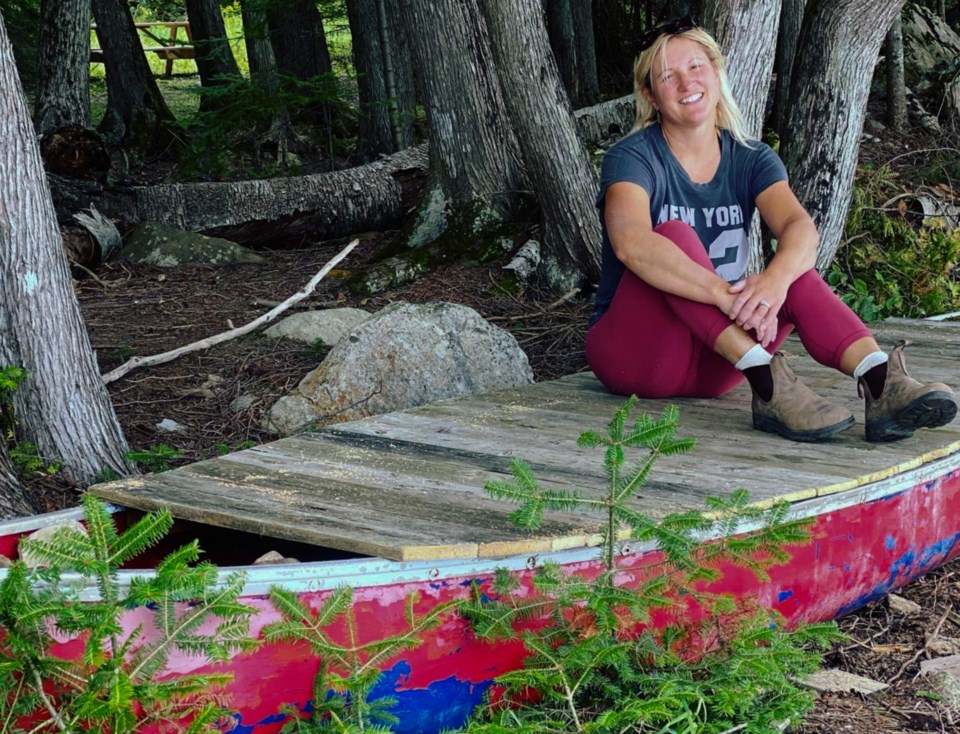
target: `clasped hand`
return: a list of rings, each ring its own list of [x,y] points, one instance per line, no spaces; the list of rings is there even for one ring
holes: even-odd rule
[[[776,339],[778,331],[778,314],[785,300],[789,284],[774,275],[765,271],[759,274],[752,275],[729,286],[728,293],[735,297],[727,315],[746,331],[755,330],[758,342],[765,348]]]

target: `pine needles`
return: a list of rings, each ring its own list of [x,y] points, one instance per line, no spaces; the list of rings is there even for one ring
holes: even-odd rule
[[[708,501],[707,512],[682,512],[656,521],[630,508],[628,502],[646,482],[656,461],[692,450],[694,441],[676,438],[678,411],[671,405],[657,419],[644,415],[628,421],[636,399],[631,398],[617,412],[604,433],[588,431],[579,436],[580,446],[603,448],[608,491],[602,499],[587,498],[578,492],[542,491],[528,464],[515,462],[513,481],[489,483],[485,488],[490,495],[521,505],[512,517],[520,528],[538,529],[545,510],[603,509],[607,519],[601,548],[602,572],[592,578],[566,573],[556,564],[544,564],[533,576],[533,593],[517,594],[517,580],[504,570],[497,573],[485,595],[477,588],[463,610],[479,637],[494,640],[520,637],[529,654],[524,668],[498,677],[505,698],[469,724],[468,733],[588,732],[592,734],[658,732],[697,734],[731,731],[779,732],[784,721],[795,720],[812,706],[812,695],[794,685],[794,678],[817,669],[821,650],[838,636],[833,624],[813,625],[787,632],[773,613],[759,608],[752,600],[709,592],[724,563],[744,568],[765,581],[769,568],[790,559],[786,547],[808,541],[804,522],[788,519],[786,503],[766,508],[753,507],[745,490]],[[626,536],[656,545],[656,557],[629,588],[619,578],[619,539]],[[656,632],[650,624],[653,616],[673,623]],[[628,466],[627,453],[642,452],[639,460]]]
[[[231,677],[220,674],[191,675],[159,680],[172,652],[180,652],[219,661],[258,645],[247,632],[254,609],[237,601],[245,581],[242,573],[231,574],[219,585],[217,567],[199,561],[200,551],[195,541],[166,556],[151,578],[134,578],[126,590],[119,583],[118,570],[125,563],[156,544],[169,530],[173,521],[168,511],[149,513],[121,534],[103,503],[89,494],[83,499],[86,533],[70,527],[61,528],[48,540],[24,540],[20,546],[48,565],[34,570],[17,561],[0,585],[0,715],[3,731],[17,731],[16,722],[28,716],[33,722],[31,731],[77,732],[91,730],[122,733],[153,724],[163,730],[212,731],[224,712],[224,687]],[[146,638],[141,625],[128,632],[122,624],[123,615],[133,607],[149,607],[157,632]],[[81,658],[59,656],[55,650],[59,635],[83,641]],[[81,602],[77,591],[90,581],[96,583],[98,599]]]

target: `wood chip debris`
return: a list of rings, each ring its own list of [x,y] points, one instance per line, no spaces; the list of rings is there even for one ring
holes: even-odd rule
[[[799,685],[821,693],[853,691],[868,696],[885,690],[890,687],[883,683],[838,669],[825,669],[815,673],[798,681]]]
[[[922,607],[916,603],[894,594],[890,594],[887,598],[888,605],[890,610],[895,613],[907,615],[914,615],[918,614],[922,611]]]

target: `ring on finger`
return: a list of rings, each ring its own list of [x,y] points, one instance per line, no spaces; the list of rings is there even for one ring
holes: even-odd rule
[[[761,299],[758,304],[764,306],[769,309],[771,305],[770,304],[767,300],[763,299]]]

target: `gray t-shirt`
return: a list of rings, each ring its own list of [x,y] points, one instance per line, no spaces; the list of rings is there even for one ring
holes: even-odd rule
[[[718,275],[731,283],[744,278],[749,254],[749,233],[756,197],[774,183],[788,179],[783,163],[770,147],[758,141],[751,141],[751,147],[739,144],[726,129],[720,134],[721,158],[717,172],[709,183],[693,183],[667,145],[659,125],[654,125],[625,137],[607,152],[603,160],[597,204],[602,228],[602,270],[592,322],[606,311],[626,267],[615,257],[604,222],[605,193],[608,187],[616,182],[631,182],[640,185],[649,195],[651,220],[654,227],[670,220],[682,220],[691,225],[704,245]]]

